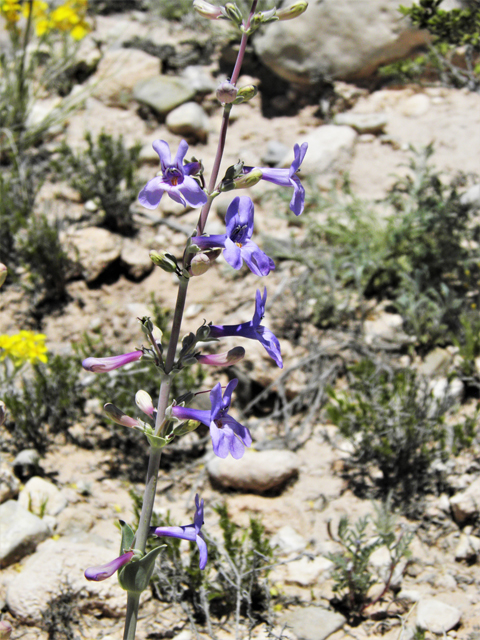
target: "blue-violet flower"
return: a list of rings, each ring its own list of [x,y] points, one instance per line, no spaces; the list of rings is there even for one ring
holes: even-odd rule
[[[273,260],[264,253],[251,239],[253,233],[254,219],[254,206],[252,200],[246,196],[233,198],[226,212],[226,234],[206,236],[197,236],[192,238],[192,243],[203,249],[224,248],[223,252],[225,259],[234,269],[239,270],[244,260],[252,272],[259,276],[267,276],[275,267]]]
[[[201,530],[204,520],[204,499],[200,501],[198,493],[195,497],[196,512],[194,518],[194,523],[190,525],[182,526],[150,527],[150,531],[151,535],[172,537],[196,542],[198,546],[200,554],[200,559],[199,566],[202,571],[207,563],[208,555],[207,546]]]
[[[129,562],[132,558],[134,554],[134,551],[128,551],[128,552],[104,565],[92,567],[88,568],[84,573],[86,579],[92,581],[101,581],[110,577],[119,569]]]
[[[250,322],[234,325],[210,325],[210,332],[209,337],[214,338],[220,338],[229,336],[242,337],[258,340],[281,369],[283,365],[279,341],[269,329],[260,324],[265,314],[265,307],[267,296],[267,291],[265,287],[263,297],[258,289],[256,293],[255,312],[253,317]]]
[[[209,427],[215,455],[221,458],[226,458],[229,453],[236,459],[240,459],[243,455],[246,447],[251,446],[252,440],[249,430],[227,414],[230,406],[232,393],[238,382],[237,378],[228,382],[222,399],[221,383],[219,383],[210,391],[211,410],[200,410],[177,406],[172,407],[172,414],[180,420],[197,420]]]
[[[126,365],[131,362],[138,360],[142,357],[143,353],[140,349],[136,351],[118,355],[116,356],[100,358],[90,357],[83,360],[82,367],[88,371],[95,372],[108,372]]]
[[[150,180],[140,192],[138,198],[141,205],[149,209],[157,208],[165,191],[171,199],[185,206],[197,207],[204,205],[208,199],[206,194],[196,180],[190,176],[197,174],[201,165],[197,162],[182,164],[189,146],[185,140],[181,141],[175,157],[172,163],[170,149],[168,143],[162,140],[155,140],[152,145],[160,158],[161,174]]]

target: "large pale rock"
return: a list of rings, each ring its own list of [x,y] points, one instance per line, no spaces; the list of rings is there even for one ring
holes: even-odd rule
[[[288,625],[299,640],[324,640],[330,635],[342,628],[346,620],[341,614],[319,607],[309,606],[302,608],[297,608],[287,613],[282,619],[282,623]]]
[[[302,536],[292,527],[288,525],[285,525],[272,537],[271,542],[273,547],[277,547],[280,552],[287,555],[293,553],[298,553],[304,551],[307,546],[307,540]]]
[[[224,459],[216,457],[209,462],[207,467],[210,477],[216,482],[225,487],[261,493],[281,487],[286,481],[298,474],[300,463],[298,456],[293,452],[285,450],[269,450],[258,452],[249,450],[244,453],[241,465],[230,456]]]
[[[43,515],[57,516],[67,505],[67,499],[54,484],[38,476],[33,476],[26,484],[20,493],[18,500],[19,505],[43,518]]]
[[[121,48],[107,51],[99,64],[97,71],[91,82],[94,86],[92,95],[108,106],[125,106],[132,98],[135,85],[139,82],[150,78],[160,73],[160,62],[158,58],[137,49],[129,49]]]
[[[369,0],[360,4],[355,0],[324,0],[320,3],[310,3],[306,12],[298,19],[274,23],[254,40],[255,50],[265,64],[277,74],[288,81],[307,86],[316,83],[324,78],[343,80],[370,77],[379,66],[404,58],[417,47],[427,41],[428,37],[426,33],[409,28],[408,22],[399,13],[397,0]]]
[[[300,144],[308,142],[308,149],[301,167],[301,174],[315,176],[323,172],[333,168],[352,153],[357,134],[350,126],[322,125],[297,141]],[[289,167],[294,159],[293,151],[290,151],[288,155],[282,160],[281,167]]]
[[[121,260],[127,268],[128,274],[135,280],[140,280],[147,276],[152,270],[154,266],[149,256],[149,252],[143,247],[136,242],[125,238],[121,254]]]
[[[15,498],[18,494],[19,490],[19,481],[14,475],[10,467],[2,459],[1,463],[2,465],[0,468],[0,504],[7,500]]]
[[[6,566],[21,559],[26,555],[34,551],[37,545],[44,540],[50,535],[50,527],[37,516],[30,512],[13,500],[10,500],[0,505],[0,567]]]
[[[331,561],[326,558],[320,556],[312,559],[305,557],[287,564],[287,575],[286,582],[300,585],[305,587],[315,585],[318,581],[320,577],[329,577],[331,571],[334,565]]]
[[[67,245],[69,249],[68,253],[72,260],[78,264],[87,282],[93,282],[116,260],[120,257],[122,249],[122,241],[120,237],[104,229],[97,227],[87,227],[75,231],[67,236]]]
[[[417,608],[417,618],[416,622],[417,626],[432,633],[440,634],[444,634],[455,627],[460,621],[462,613],[459,609],[436,599],[430,598],[420,599]]]
[[[59,541],[49,540],[39,546],[36,553],[25,562],[22,570],[9,585],[7,592],[7,603],[11,613],[23,621],[36,624],[42,620],[42,613],[46,611],[50,601],[61,594],[67,583],[74,593],[81,594],[79,604],[80,610],[86,610],[90,613],[98,612],[111,617],[118,617],[124,613],[125,593],[120,587],[115,577],[101,582],[90,582],[85,579],[84,572],[86,568],[103,564],[114,558],[117,552],[109,550],[91,543],[76,543],[68,541]]]
[[[338,125],[346,125],[351,127],[360,134],[364,134],[368,133],[375,134],[383,133],[387,123],[387,118],[385,114],[379,113],[363,114],[346,112],[348,113],[339,113],[334,118],[334,123]]]
[[[467,489],[454,495],[450,500],[450,504],[455,519],[458,524],[462,524],[469,519],[476,517],[480,511],[480,478],[477,478]]]
[[[165,122],[168,129],[173,133],[184,136],[193,136],[202,142],[206,142],[208,136],[209,126],[209,118],[201,106],[195,102],[188,102],[178,107],[169,113]]]
[[[149,79],[140,81],[135,85],[134,92],[134,98],[139,102],[148,106],[161,115],[165,115],[177,107],[193,98],[195,94],[195,89],[188,83],[184,80],[168,76],[157,76]]]

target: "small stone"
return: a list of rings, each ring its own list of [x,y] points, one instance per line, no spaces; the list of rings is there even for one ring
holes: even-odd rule
[[[460,621],[462,615],[460,610],[439,600],[431,598],[420,599],[417,608],[417,618],[416,620],[417,626],[432,633],[443,634],[454,628]]]
[[[286,525],[279,530],[271,539],[272,546],[277,547],[284,554],[298,553],[304,551],[307,546],[307,541],[294,529],[290,526]]]
[[[52,483],[37,476],[33,476],[26,484],[20,493],[18,503],[27,510],[41,517],[45,515],[57,516],[67,505],[67,501],[56,486]]]
[[[196,317],[202,312],[203,308],[204,308],[202,304],[191,304],[186,308],[184,316],[187,319],[192,319]]]
[[[82,229],[78,229],[66,235],[67,252],[72,261],[78,265],[78,269],[88,283],[94,282],[111,264],[120,258],[122,247],[122,240],[118,235],[98,227],[87,227]]]
[[[211,479],[225,487],[261,493],[282,487],[287,481],[298,474],[300,465],[299,457],[294,453],[286,450],[267,450],[259,452],[252,450],[247,450],[243,456],[242,465],[230,456],[224,459],[215,457],[206,466]]]
[[[287,577],[286,582],[300,585],[305,587],[313,585],[317,583],[321,575],[324,578],[328,577],[330,572],[334,565],[331,561],[323,557],[317,557],[312,559],[304,557],[299,560],[287,563]]]
[[[365,338],[365,342],[370,345],[380,341],[399,343],[408,343],[409,337],[402,331],[403,323],[403,318],[398,314],[390,313],[380,310],[375,315],[374,319],[367,319],[364,324]]]
[[[480,510],[480,478],[477,478],[463,491],[456,494],[450,498],[450,505],[452,509],[455,520],[458,524],[463,524],[464,522],[477,516]]]
[[[452,356],[445,348],[437,347],[429,352],[418,368],[419,371],[422,375],[429,376],[436,374],[442,373],[447,370],[452,361]]]
[[[421,599],[421,595],[420,591],[412,589],[402,589],[397,595],[397,600],[404,600],[410,602],[417,602]]]
[[[23,480],[37,474],[39,470],[40,454],[34,449],[24,449],[18,453],[13,462],[13,468],[16,476]]]
[[[418,117],[427,113],[430,107],[430,100],[428,96],[424,94],[417,94],[408,98],[404,103],[402,107],[402,112],[404,116],[411,117]]]
[[[2,466],[0,469],[0,504],[10,499],[16,498],[19,492],[19,481],[15,476],[10,468],[6,466],[4,461],[2,461]]]
[[[392,559],[390,552],[386,546],[382,546],[375,550],[370,557],[369,563],[375,570],[378,575],[385,584],[388,581],[390,574]],[[390,580],[390,585],[394,588],[399,588],[402,581],[407,562],[405,558],[402,558],[397,564]]]
[[[276,140],[272,140],[268,142],[266,151],[261,160],[263,164],[272,166],[279,165],[290,151],[289,147],[282,143]]]
[[[0,567],[4,567],[17,561],[35,550],[36,546],[50,535],[49,527],[38,517],[24,508],[15,501],[10,500],[0,505]]]
[[[350,113],[339,113],[334,118],[334,123],[338,125],[346,125],[351,127],[360,134],[378,134],[383,133],[387,123],[387,118],[385,114],[375,113],[370,114]]]
[[[455,560],[460,561],[465,561],[470,562],[476,559],[480,551],[480,538],[472,535],[468,535],[465,533],[461,533],[458,543],[455,549]]]
[[[206,142],[208,137],[209,127],[209,118],[201,106],[195,102],[186,102],[172,111],[168,114],[165,122],[168,129],[173,133],[184,136],[192,136],[202,142]]]
[[[469,205],[475,208],[480,208],[480,184],[476,184],[471,187],[461,196],[460,201],[462,205]]]
[[[182,79],[169,76],[157,76],[144,80],[136,84],[134,90],[134,97],[137,101],[150,107],[160,115],[165,115],[182,104],[191,100],[195,95],[195,91],[192,86]]]
[[[203,66],[192,65],[185,68],[181,71],[181,77],[198,93],[206,94],[215,91],[216,87],[216,82],[205,70]]]
[[[85,210],[90,213],[94,213],[98,211],[99,210],[99,206],[98,202],[95,201],[90,199],[85,202],[84,207]]]
[[[149,256],[148,251],[137,243],[125,238],[121,252],[121,261],[126,266],[128,275],[135,281],[139,281],[147,276],[152,271],[154,266]]]
[[[302,608],[298,608],[288,612],[282,619],[282,622],[290,627],[298,640],[324,640],[329,636],[343,627],[347,620],[340,614],[320,607],[310,606]]]

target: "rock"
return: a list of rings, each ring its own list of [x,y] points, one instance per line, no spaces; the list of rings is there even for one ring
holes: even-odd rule
[[[320,607],[310,606],[302,608],[298,608],[288,612],[282,619],[282,623],[288,625],[299,640],[323,640],[340,629],[346,623],[346,619],[340,614]]]
[[[403,115],[410,117],[418,117],[427,113],[430,107],[430,100],[428,96],[424,94],[418,93],[408,98],[404,103],[402,107],[402,111]]]
[[[431,598],[426,598],[420,600],[417,606],[417,617],[416,622],[417,626],[432,633],[440,634],[444,634],[455,627],[460,621],[462,615],[460,610],[439,600]]]
[[[311,175],[316,176],[337,164],[343,157],[351,154],[357,135],[355,131],[350,127],[333,125],[323,125],[299,140],[298,145],[307,142],[309,146],[304,160],[301,166],[301,171],[302,175]],[[281,163],[281,167],[289,167],[294,159],[293,152],[291,149],[289,153]]]
[[[142,80],[146,80],[161,72],[159,59],[135,48],[126,49],[120,48],[106,51],[95,74],[89,82],[93,86],[92,95],[108,106],[124,106],[132,99],[135,85]]]
[[[290,526],[288,525],[283,527],[272,537],[271,542],[272,546],[278,547],[281,552],[285,554],[298,553],[304,551],[307,546],[307,541]]]
[[[51,135],[57,135],[62,129],[62,127],[54,126],[59,119],[59,108],[61,104],[61,98],[56,97],[54,98],[47,98],[35,101],[29,110],[26,122],[27,129],[44,128],[47,122],[53,125],[48,127]]]
[[[147,276],[152,271],[154,266],[150,258],[147,250],[139,244],[128,239],[124,239],[123,246],[121,252],[121,258],[122,262],[127,268],[127,272],[130,277],[136,281],[140,280]]]
[[[195,102],[186,102],[172,111],[168,114],[165,122],[168,129],[173,133],[184,136],[192,136],[202,142],[206,142],[208,137],[209,127],[209,118],[201,106]]]
[[[272,140],[268,142],[266,151],[261,160],[263,164],[273,166],[281,164],[283,160],[287,155],[290,150],[288,146],[276,140]]]
[[[387,118],[385,114],[375,113],[370,114],[350,113],[339,113],[334,118],[334,123],[337,125],[344,125],[352,127],[359,134],[378,134],[383,133],[387,123]]]
[[[462,205],[468,205],[476,209],[480,208],[480,184],[476,184],[470,188],[461,196],[460,201]]]
[[[215,91],[217,86],[216,82],[209,73],[208,74],[203,66],[195,65],[187,66],[181,71],[180,75],[196,93],[209,93]]]
[[[0,504],[10,499],[16,498],[19,492],[19,481],[15,476],[10,468],[6,464],[2,459],[2,465],[0,468]]]
[[[424,360],[418,368],[419,373],[426,376],[432,376],[430,375],[446,372],[449,366],[452,362],[452,354],[444,348],[437,347],[428,353]]]
[[[34,449],[24,449],[18,453],[13,462],[13,468],[16,476],[23,480],[37,474],[40,469],[39,463],[40,461],[40,454]]]
[[[420,591],[413,589],[402,589],[397,595],[397,600],[404,600],[408,602],[417,602],[421,599],[421,595]]]
[[[472,562],[476,559],[480,551],[480,538],[476,536],[461,533],[458,543],[455,549],[455,560]]]
[[[450,504],[455,520],[459,524],[463,524],[464,522],[477,516],[480,510],[480,478],[477,478],[463,491],[456,494],[450,498]]]
[[[298,474],[300,463],[298,456],[293,452],[285,450],[267,450],[259,452],[248,449],[243,457],[241,466],[230,456],[224,459],[215,457],[206,465],[210,478],[224,487],[262,493],[274,489],[279,489],[287,481]]]
[[[0,505],[0,567],[3,567],[19,560],[26,555],[34,551],[37,545],[51,535],[48,525],[35,515],[24,508],[15,501],[10,500]]]
[[[324,78],[345,80],[370,77],[379,66],[404,58],[413,50],[428,41],[429,37],[426,33],[409,28],[408,21],[402,18],[395,3],[385,0],[370,0],[363,3],[359,12],[357,0],[325,0],[321,3],[310,3],[307,12],[296,20],[276,22],[254,39],[254,49],[264,63],[284,80],[306,86],[316,84]]]
[[[195,91],[192,86],[182,79],[169,76],[156,76],[147,80],[143,80],[136,84],[134,90],[134,97],[137,101],[150,107],[161,116],[165,115],[180,105],[191,100],[195,96]]]
[[[122,240],[119,236],[99,227],[87,227],[85,228],[76,230],[67,235],[68,254],[72,261],[78,264],[80,270],[88,284],[94,282],[111,264],[120,258],[122,247]]]
[[[402,315],[380,311],[376,313],[374,318],[365,320],[364,324],[365,340],[366,344],[371,345],[379,341],[398,343],[407,343],[410,341],[408,336],[402,331],[403,321]]]
[[[458,378],[454,378],[453,380],[449,381],[447,377],[442,377],[432,381],[431,390],[434,398],[440,401],[445,399],[459,404],[463,399],[465,392],[465,384]]]
[[[320,576],[324,577],[328,577],[330,572],[334,565],[331,561],[323,557],[318,557],[311,559],[304,557],[299,560],[287,563],[287,577],[286,582],[292,584],[297,584],[305,587],[313,585],[317,583]]]
[[[67,500],[54,484],[40,477],[36,476],[30,479],[20,493],[18,503],[27,510],[42,517],[44,515],[57,516],[67,505]]]
[[[96,545],[91,542],[77,543],[66,541],[49,540],[40,546],[35,554],[26,561],[21,572],[9,584],[7,592],[7,602],[10,612],[21,620],[30,623],[38,623],[42,621],[42,614],[47,610],[49,601],[63,593],[66,583],[75,594],[81,594],[79,608],[90,613],[98,612],[110,617],[118,617],[124,612],[125,602],[125,593],[114,578],[100,582],[91,582],[86,580],[83,574],[86,568],[102,564],[115,557],[116,552]]]
[[[375,550],[370,556],[369,563],[383,582],[386,583],[389,577],[390,573],[392,558],[387,546],[382,546]],[[390,583],[391,587],[396,588],[400,588],[407,562],[406,558],[402,558],[398,563],[393,573]]]

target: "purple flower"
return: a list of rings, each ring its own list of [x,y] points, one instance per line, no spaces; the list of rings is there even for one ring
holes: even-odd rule
[[[199,354],[195,355],[196,360],[201,364],[216,366],[231,366],[237,363],[243,359],[245,355],[245,349],[242,347],[235,347],[227,352],[216,354]]]
[[[228,207],[225,220],[227,233],[223,235],[201,236],[193,237],[191,241],[202,249],[209,249],[223,247],[225,260],[236,270],[241,269],[244,260],[254,274],[260,276],[267,276],[275,267],[273,260],[264,253],[251,239],[253,233],[254,219],[254,206],[252,201],[248,196],[235,197]]]
[[[136,351],[110,357],[98,358],[90,357],[83,360],[82,367],[88,371],[95,372],[108,372],[121,367],[131,362],[138,360],[142,357],[143,353],[140,349]]]
[[[230,406],[232,393],[238,383],[238,379],[233,379],[228,384],[222,399],[221,383],[219,383],[210,391],[211,410],[200,410],[176,406],[172,407],[172,414],[181,420],[197,420],[209,427],[214,453],[221,458],[226,458],[230,452],[234,459],[239,459],[243,456],[246,446],[251,446],[252,440],[249,430],[227,414]]]
[[[260,324],[265,314],[265,305],[267,297],[267,291],[265,287],[263,297],[258,289],[256,293],[255,312],[252,321],[236,325],[210,325],[210,332],[209,337],[216,338],[220,338],[230,336],[239,336],[260,341],[268,353],[274,360],[279,367],[283,369],[283,364],[279,341],[269,329]]]
[[[176,155],[172,163],[170,149],[168,143],[162,140],[155,140],[152,145],[160,158],[161,176],[157,176],[151,180],[147,184],[141,191],[138,198],[141,205],[149,209],[155,209],[160,202],[165,190],[171,199],[185,206],[197,207],[204,205],[207,201],[207,196],[201,187],[191,175],[198,173],[200,166],[199,162],[182,163],[189,146],[185,140],[181,141]]]
[[[87,580],[94,581],[101,581],[110,577],[119,569],[129,562],[134,555],[134,551],[128,551],[128,552],[104,565],[88,568],[84,573]]]
[[[201,528],[204,522],[204,499],[200,501],[198,493],[195,497],[196,510],[193,524],[184,526],[150,527],[150,533],[159,537],[164,536],[173,537],[196,542],[198,546],[200,554],[200,561],[199,566],[202,571],[207,563],[208,554],[206,542],[201,532]]]
[[[293,187],[294,190],[292,199],[290,203],[290,209],[296,216],[301,215],[304,209],[305,194],[305,190],[296,174],[299,169],[307,151],[308,143],[304,142],[301,146],[295,143],[294,150],[294,160],[289,169],[267,168],[260,168],[262,174],[262,179],[266,180],[280,186]],[[254,169],[254,167],[244,167],[243,172],[248,173]]]

